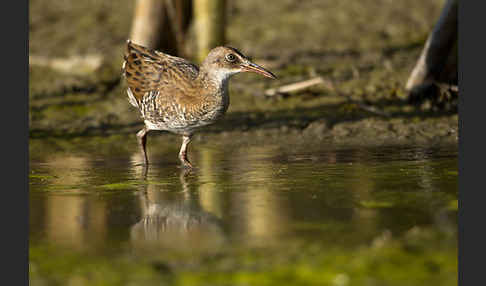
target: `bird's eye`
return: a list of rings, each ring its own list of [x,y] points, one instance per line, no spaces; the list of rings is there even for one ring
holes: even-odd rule
[[[231,54],[227,54],[226,56],[226,60],[230,62],[234,62],[236,60],[236,56],[235,55],[230,53]]]

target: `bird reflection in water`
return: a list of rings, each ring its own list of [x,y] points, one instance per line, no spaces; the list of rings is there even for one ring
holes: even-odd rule
[[[182,170],[179,179],[181,184],[174,189],[174,185],[170,186],[151,183],[147,180],[147,184],[143,188],[141,196],[142,210],[142,219],[131,228],[131,240],[133,245],[138,248],[143,248],[152,249],[155,247],[180,251],[188,251],[192,252],[203,251],[214,251],[220,248],[225,243],[225,237],[220,220],[212,214],[203,210],[197,198],[197,192],[189,190],[191,186],[188,180],[188,170]],[[147,168],[142,166],[145,179],[147,175]]]

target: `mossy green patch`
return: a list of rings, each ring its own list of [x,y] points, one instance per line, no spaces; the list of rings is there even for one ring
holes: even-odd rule
[[[361,201],[360,204],[361,205],[364,207],[369,208],[389,208],[394,206],[395,205],[391,202],[383,201]]]
[[[40,174],[29,174],[29,179],[35,179],[46,180],[50,179],[55,178],[55,176]]]
[[[105,184],[97,186],[97,188],[105,190],[117,190],[132,189],[140,184],[136,183],[137,182],[118,182],[120,183],[115,183]]]
[[[450,210],[457,211],[459,206],[458,205],[458,200],[452,200],[449,202],[448,209]]]
[[[81,285],[125,285],[133,283],[136,285],[163,285],[170,281],[167,276],[162,274],[154,267],[149,263],[139,263],[128,257],[119,257],[115,259],[111,259],[107,257],[94,257],[84,254],[72,251],[64,250],[60,251],[54,247],[31,247],[29,250],[29,281],[42,281],[50,285],[66,285],[80,280]]]
[[[325,247],[317,243],[307,244],[290,244],[283,248],[279,246],[265,249],[255,249],[243,247],[239,249],[224,249],[216,256],[195,256],[188,260],[178,259],[175,253],[165,255],[161,252],[151,256],[116,255],[107,257],[52,247],[31,246],[29,260],[31,266],[29,270],[31,280],[42,280],[51,282],[55,285],[63,285],[73,279],[85,279],[92,285],[126,285],[130,283],[148,285],[155,283],[186,286],[195,285],[361,285],[457,285],[457,250],[449,247],[455,242],[450,238],[442,237],[442,242],[438,244],[434,242],[439,234],[425,229],[413,229],[403,237],[382,239],[381,242],[350,249],[334,247]],[[420,248],[412,247],[419,244]]]
[[[458,176],[458,171],[456,170],[448,170],[450,171],[446,171],[447,175],[456,176]]]

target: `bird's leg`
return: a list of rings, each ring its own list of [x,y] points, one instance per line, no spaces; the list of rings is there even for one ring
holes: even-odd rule
[[[189,144],[191,140],[191,136],[189,135],[183,135],[183,140],[179,154],[179,158],[184,167],[187,168],[191,169],[192,167],[192,166],[187,157],[187,152],[188,144]]]
[[[144,165],[148,166],[148,160],[146,150],[146,138],[148,131],[145,126],[144,128],[140,130],[137,134],[137,140],[142,153],[144,158]]]

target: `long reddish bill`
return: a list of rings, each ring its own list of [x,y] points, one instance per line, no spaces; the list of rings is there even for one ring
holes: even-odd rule
[[[258,73],[270,78],[275,79],[277,78],[273,73],[256,64],[250,62],[248,63],[247,63],[242,66],[244,70],[253,72]]]

